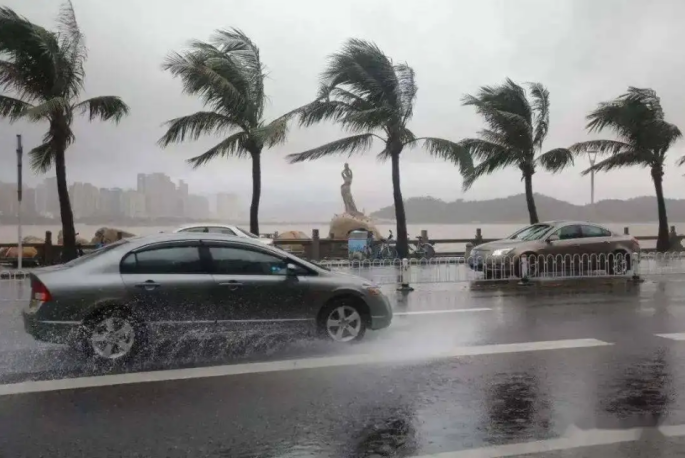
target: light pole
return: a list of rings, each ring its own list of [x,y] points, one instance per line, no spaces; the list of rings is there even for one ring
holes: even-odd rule
[[[595,189],[595,172],[594,168],[598,151],[594,150],[590,150],[592,151],[587,151],[591,167],[590,171],[591,185],[591,205],[594,205],[595,199],[594,201]]]
[[[16,152],[17,156],[17,230],[18,242],[17,265],[18,270],[22,270],[23,266],[23,257],[22,234],[22,179],[22,172],[23,152],[22,139],[21,135],[17,135],[17,148]]]

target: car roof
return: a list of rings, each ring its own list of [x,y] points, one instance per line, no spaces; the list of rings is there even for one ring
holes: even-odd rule
[[[253,239],[231,235],[218,233],[205,233],[187,232],[175,233],[161,233],[143,236],[139,236],[125,239],[135,247],[142,246],[153,243],[188,240],[205,240],[228,241],[234,241],[259,247],[264,247],[264,244],[257,239]],[[129,244],[128,249],[132,248]]]
[[[595,223],[586,221],[568,220],[555,220],[551,221],[545,221],[538,224],[546,224],[556,226],[566,225],[573,224],[590,225],[592,226],[605,227],[600,224]]]

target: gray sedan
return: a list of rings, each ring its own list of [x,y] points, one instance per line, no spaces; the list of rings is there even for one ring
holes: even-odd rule
[[[127,360],[146,345],[153,328],[165,327],[180,333],[196,330],[204,332],[228,333],[245,331],[284,332],[314,331],[332,341],[344,343],[360,340],[368,329],[381,329],[390,325],[393,313],[389,302],[377,286],[365,279],[332,271],[255,240],[210,233],[172,233],[126,239],[111,244],[65,264],[37,269],[30,274],[32,291],[31,300],[23,314],[26,331],[38,340],[75,345],[97,359],[109,361]]]

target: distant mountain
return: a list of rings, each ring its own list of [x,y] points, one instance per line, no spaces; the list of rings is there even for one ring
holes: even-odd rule
[[[429,223],[440,224],[459,223],[463,224],[476,223],[528,223],[528,214],[524,193],[503,198],[479,201],[468,201],[460,199],[453,202],[447,202],[431,197],[415,197],[404,200],[408,223]],[[540,194],[534,194],[538,213],[541,220],[556,220],[560,219],[583,220],[620,223],[636,223],[657,221],[657,205],[655,196],[646,196],[623,200],[603,200],[591,205],[576,205]],[[685,221],[685,199],[666,199],[669,221],[678,222]],[[377,219],[394,219],[394,205],[380,209],[370,215]]]

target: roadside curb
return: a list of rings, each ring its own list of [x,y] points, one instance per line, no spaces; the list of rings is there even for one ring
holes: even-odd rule
[[[528,291],[532,290],[536,291],[545,290],[586,292],[596,290],[606,290],[620,287],[622,289],[639,287],[639,285],[645,281],[639,278],[635,279],[631,277],[623,277],[611,278],[604,277],[600,278],[565,279],[563,280],[551,279],[529,279],[525,281],[518,279],[494,280],[477,280],[470,283],[470,289],[475,291],[492,290],[515,291]]]

